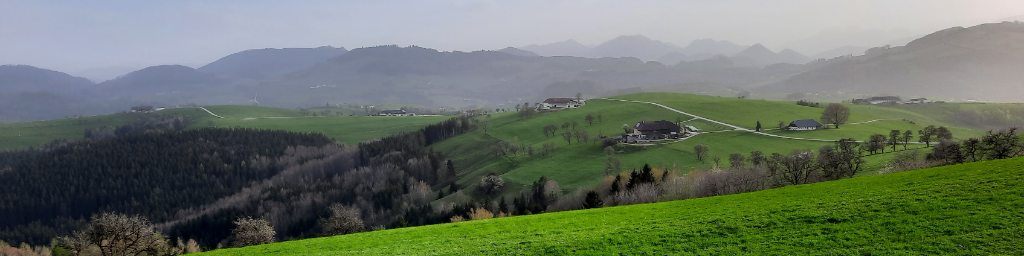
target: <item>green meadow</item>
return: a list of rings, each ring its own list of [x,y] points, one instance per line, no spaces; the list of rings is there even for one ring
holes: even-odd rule
[[[683,171],[713,168],[716,156],[721,166],[728,165],[729,154],[740,153],[746,156],[758,149],[767,155],[774,153],[786,154],[794,150],[816,150],[823,145],[834,144],[827,142],[776,138],[733,129],[726,126],[698,119],[650,104],[599,99],[591,99],[583,107],[539,114],[522,118],[513,113],[500,113],[481,120],[487,123],[487,134],[480,130],[440,142],[433,147],[452,158],[460,172],[459,187],[472,187],[480,177],[493,173],[502,175],[506,182],[516,187],[526,186],[543,176],[556,181],[566,192],[598,184],[605,175],[605,163],[607,159],[600,142],[578,143],[574,138],[571,144],[559,136],[550,137],[543,134],[543,126],[553,124],[560,127],[556,133],[564,132],[560,125],[568,121],[577,121],[576,130],[586,131],[592,136],[599,133],[606,136],[617,136],[623,132],[622,125],[632,126],[640,121],[659,120],[682,121],[684,125],[693,125],[705,133],[680,141],[659,142],[653,145],[617,145],[615,156],[622,160],[621,171],[639,168],[644,164]],[[777,128],[778,121],[763,120],[791,120],[809,118],[818,119],[824,109],[796,105],[792,102],[767,101],[673,93],[643,93],[612,97],[618,99],[656,102],[695,115],[752,129],[760,119],[764,129]],[[921,114],[891,107],[848,105],[851,109],[851,123],[832,129],[812,131],[794,131],[768,130],[769,133],[792,137],[833,140],[848,138],[864,140],[876,133],[888,135],[891,130],[911,130],[916,132],[928,125],[948,126],[957,138],[980,136],[982,131],[953,126]],[[533,147],[536,153],[531,157],[524,153],[508,158],[491,154],[489,148],[502,139]],[[873,173],[894,157],[887,149],[885,154],[866,156],[868,172]],[[692,148],[698,144],[709,145],[709,158],[703,162],[697,160]],[[553,143],[558,148],[549,154],[540,154],[544,143]],[[602,118],[591,125],[583,119],[587,114],[601,114]],[[908,149],[920,148],[924,145],[910,144]]]
[[[205,252],[197,255],[534,255],[540,254],[561,255],[818,255],[1024,255],[1024,192],[1024,159],[1017,158],[926,169],[779,188],[749,193],[666,202],[491,219],[351,234]]]
[[[82,140],[86,129],[107,126],[115,127],[141,120],[148,115],[159,115],[178,114],[192,117],[193,123],[189,128],[210,127],[239,127],[286,130],[298,132],[318,132],[346,144],[354,144],[364,141],[376,139],[396,133],[415,131],[427,125],[437,123],[451,117],[439,116],[392,117],[362,116],[306,116],[298,110],[266,107],[229,105],[203,107],[224,118],[218,118],[199,108],[174,108],[148,113],[121,113],[97,116],[46,121],[0,124],[0,150],[12,150],[33,147],[57,139]]]

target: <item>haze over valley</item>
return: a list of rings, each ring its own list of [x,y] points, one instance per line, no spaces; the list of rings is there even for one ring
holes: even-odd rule
[[[445,0],[435,1],[39,1],[0,1],[0,227],[0,256],[219,255],[585,255],[636,254],[789,255],[793,254],[944,255],[1019,255],[1024,213],[1024,129],[1024,2],[1014,0],[784,1],[542,1]]]

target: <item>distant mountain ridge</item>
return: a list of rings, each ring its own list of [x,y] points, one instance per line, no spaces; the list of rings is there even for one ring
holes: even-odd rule
[[[278,49],[272,48],[247,50],[229,55],[197,69],[206,73],[213,74],[228,78],[258,80],[281,75],[300,70],[341,55],[348,51],[343,47],[337,48],[327,46],[313,48],[288,48]]]
[[[0,68],[0,92],[38,92],[71,93],[86,89],[94,84],[86,78],[77,77],[61,72],[24,65],[2,65]]]
[[[541,45],[530,45],[518,48],[520,49],[532,52],[542,56],[580,56],[591,48],[574,40],[568,40],[559,42]]]
[[[533,52],[513,47],[509,47],[501,49],[496,51],[506,53],[519,56],[532,57],[541,56]]]
[[[646,61],[654,60],[671,52],[681,52],[684,48],[668,43],[651,39],[642,35],[632,35],[628,36],[620,36],[599,45],[591,49],[584,54],[584,57],[592,57],[596,58],[607,57],[619,58],[620,57],[634,57]]]
[[[811,60],[807,57],[790,49],[786,49],[777,53],[774,52],[760,44],[755,44],[738,53],[732,57],[738,65],[745,66],[755,66],[759,67],[779,63],[803,64]]]
[[[175,93],[180,92],[192,92],[201,91],[211,86],[224,84],[230,81],[189,67],[178,65],[162,65],[149,67],[136,71],[130,73],[120,77],[97,84],[94,89],[98,91],[102,91],[111,96],[132,96]]]
[[[907,96],[927,96],[969,99],[973,98],[1017,102],[1024,98],[1024,65],[1024,23],[1004,22],[979,25],[967,28],[956,27],[935,32],[915,40],[902,47],[877,47],[868,50],[865,55],[833,60],[821,67],[795,76],[787,80],[760,88],[761,91],[787,92],[832,92],[883,93]]]

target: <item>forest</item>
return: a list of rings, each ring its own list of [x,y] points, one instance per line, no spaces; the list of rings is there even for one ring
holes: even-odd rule
[[[453,165],[442,154],[427,149],[426,145],[475,129],[472,116],[459,116],[414,132],[395,135],[354,145],[341,145],[321,134],[239,128],[161,129],[144,128],[160,123],[183,128],[187,120],[165,122],[150,120],[123,127],[88,130],[89,139],[39,149],[0,152],[0,178],[5,184],[0,189],[0,239],[12,244],[25,243],[40,245],[50,244],[53,238],[65,236],[85,225],[91,216],[106,212],[144,216],[171,237],[197,240],[205,249],[226,245],[235,219],[244,215],[269,220],[281,240],[317,236],[323,232],[317,221],[330,214],[329,206],[344,205],[357,208],[368,228],[379,228],[437,223],[448,218],[426,219],[435,212],[427,204],[438,197],[433,189],[450,187],[456,178]]]

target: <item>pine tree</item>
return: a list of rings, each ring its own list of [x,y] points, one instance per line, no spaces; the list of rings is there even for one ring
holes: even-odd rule
[[[500,201],[498,205],[499,209],[500,212],[505,213],[509,213],[508,208],[505,197],[503,196]]]
[[[762,128],[762,126],[760,122],[758,121],[757,120],[755,131],[760,132]]]
[[[600,198],[599,194],[595,191],[590,191],[587,195],[583,204],[583,208],[586,209],[598,208],[603,207],[603,202]]]

